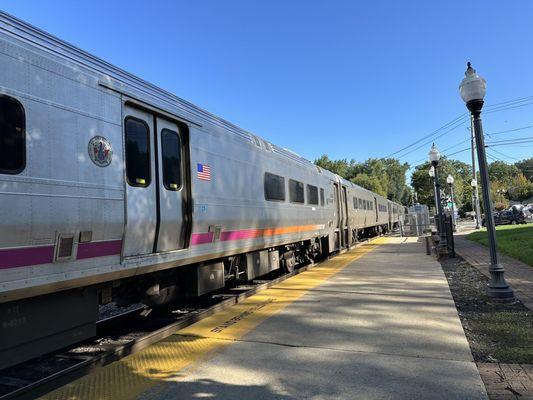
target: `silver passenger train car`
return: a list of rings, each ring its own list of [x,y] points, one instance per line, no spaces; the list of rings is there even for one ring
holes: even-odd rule
[[[391,230],[400,222],[403,207],[320,168],[293,153],[275,145],[13,17],[0,14],[0,369],[95,335],[99,304],[115,301],[124,304],[142,301],[153,306],[162,305],[182,296],[196,297],[223,287],[229,279],[250,280],[279,268],[290,271],[297,262],[349,248],[361,237]]]

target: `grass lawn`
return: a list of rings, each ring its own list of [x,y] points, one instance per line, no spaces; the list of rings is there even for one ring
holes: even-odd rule
[[[496,227],[496,234],[498,249],[501,253],[510,256],[523,262],[533,267],[533,224],[528,224],[526,225],[505,225]],[[488,237],[486,229],[485,229],[468,234],[467,239],[480,243],[486,246],[488,245]]]
[[[486,290],[489,279],[476,269],[459,258],[443,260],[441,264],[446,275],[456,306],[473,354],[475,361],[480,362],[522,363],[529,364],[533,363],[533,312],[529,310],[520,302],[510,303],[494,303],[487,297]]]

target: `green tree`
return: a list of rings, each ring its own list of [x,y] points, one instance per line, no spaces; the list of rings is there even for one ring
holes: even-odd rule
[[[441,189],[449,196],[450,192],[446,179],[450,173],[454,179],[454,184],[453,188],[454,194],[454,200],[457,206],[460,211],[471,211],[472,207],[471,196],[472,198],[472,189],[470,185],[472,177],[472,171],[470,165],[460,161],[442,158],[439,163],[439,180],[441,185]],[[435,205],[433,181],[428,174],[431,164],[427,162],[416,167],[411,178],[411,185],[417,193],[418,201],[431,207]]]
[[[502,161],[495,161],[490,163],[488,168],[489,178],[490,181],[498,181],[504,186],[510,187],[516,175],[520,172],[518,168],[514,165],[508,164]]]
[[[352,182],[362,187],[372,191],[380,195],[385,196],[386,194],[386,190],[383,186],[383,182],[379,180],[376,176],[370,176],[363,173],[359,173],[356,177],[352,179]]]
[[[531,158],[522,160],[514,164],[523,174],[529,181],[533,182],[533,157]]]
[[[521,172],[514,178],[509,190],[509,199],[517,201],[522,201],[527,200],[533,197],[533,182],[530,182]]]
[[[319,158],[314,161],[315,164],[340,176],[345,177],[348,170],[349,164],[346,159],[338,160],[331,160],[328,156],[324,154]]]
[[[332,160],[327,155],[323,155],[315,160],[315,164],[359,185],[395,201],[402,202],[409,201],[410,197],[405,192],[410,190],[406,184],[405,174],[409,167],[408,163],[402,163],[398,160],[392,158],[384,159],[370,158],[363,162],[358,162],[352,159],[348,163],[347,159]]]

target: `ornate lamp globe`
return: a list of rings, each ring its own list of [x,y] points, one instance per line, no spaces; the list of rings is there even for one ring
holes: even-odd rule
[[[452,175],[450,173],[447,178],[447,182],[449,185],[453,185],[454,181],[454,179]]]
[[[476,179],[472,179],[471,183],[470,183],[473,188],[476,188],[477,186],[477,181]]]
[[[486,83],[485,79],[478,75],[475,69],[473,69],[469,61],[467,64],[467,69],[465,73],[465,77],[462,81],[459,87],[461,97],[467,105],[474,103],[478,103],[479,110],[481,108],[483,100],[486,94]]]
[[[434,143],[433,144],[428,155],[429,155],[429,159],[432,163],[433,164],[437,164],[440,159],[441,156],[440,153],[436,147]]]
[[[430,171],[428,172],[430,177],[434,179],[435,177],[435,170],[434,166],[430,166],[432,167],[428,170]]]

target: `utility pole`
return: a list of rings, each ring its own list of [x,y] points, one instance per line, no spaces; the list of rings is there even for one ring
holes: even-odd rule
[[[476,184],[473,188],[473,211],[475,211],[476,217],[476,229],[480,229],[480,224],[481,216],[479,198],[478,190],[478,186]],[[473,180],[477,181],[476,169],[475,158],[475,144],[474,127],[473,122],[474,124],[474,118],[471,114],[471,125],[470,129],[471,135],[471,150],[472,162]]]

